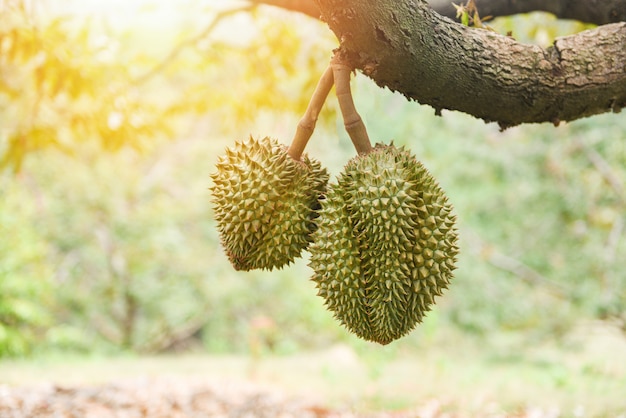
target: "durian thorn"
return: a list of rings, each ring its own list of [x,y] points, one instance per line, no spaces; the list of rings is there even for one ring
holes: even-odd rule
[[[314,131],[319,114],[324,104],[333,85],[333,69],[329,66],[322,75],[311,98],[305,113],[298,123],[294,137],[287,153],[295,160],[299,160],[308,142]]]
[[[344,63],[336,53],[331,60],[331,66],[333,71],[337,97],[339,102],[340,109],[344,120],[344,125],[356,149],[359,154],[367,154],[373,149],[364,124],[354,105],[350,85],[350,75],[353,69]]]

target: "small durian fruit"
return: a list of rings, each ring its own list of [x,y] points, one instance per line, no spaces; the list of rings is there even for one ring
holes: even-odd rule
[[[321,167],[320,163],[303,155],[300,160],[294,160],[287,152],[287,147],[268,137],[257,140],[251,137],[246,141],[238,141],[233,148],[226,149],[226,154],[217,161],[217,172],[211,175],[213,182],[211,189],[213,207],[221,242],[230,261],[236,270],[267,269],[280,268],[296,259],[311,241],[311,234],[315,229],[319,200],[325,192],[329,176],[326,170]]]
[[[346,328],[365,340],[386,344],[404,335],[413,329],[450,282],[458,253],[455,217],[444,193],[429,172],[406,149],[380,144],[367,154],[357,156],[348,163],[335,184],[330,186],[326,199],[322,201],[317,231],[313,234],[314,241],[310,248],[310,267],[315,271],[312,278],[327,307]]]

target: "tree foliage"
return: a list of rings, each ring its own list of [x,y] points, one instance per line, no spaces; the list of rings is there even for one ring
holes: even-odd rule
[[[224,11],[204,11],[210,20],[203,19],[190,27],[173,30],[177,37],[168,38],[154,29],[144,34],[127,28],[117,29],[98,24],[94,17],[82,22],[66,13],[38,15],[29,11],[21,0],[12,0],[0,11],[4,22],[0,30],[0,63],[2,70],[0,81],[0,169],[10,168],[17,173],[28,155],[50,148],[71,154],[79,143],[92,143],[107,151],[116,151],[126,146],[145,151],[159,138],[171,138],[182,117],[209,112],[219,112],[231,123],[241,123],[264,109],[300,112],[306,106],[307,98],[293,89],[289,80],[299,79],[305,87],[314,84],[321,65],[307,45],[308,41],[288,24],[261,18],[250,31],[250,40],[242,45],[227,39],[212,36],[215,28],[237,12],[251,11],[250,7]],[[234,90],[225,83],[225,78],[239,80]],[[155,38],[170,49],[154,49]],[[233,68],[233,73],[222,72],[219,68]]]
[[[325,51],[327,44],[309,39],[290,22],[280,22],[249,7],[221,10],[209,9],[191,25],[168,27],[166,34],[149,25],[140,31],[90,17],[86,22],[62,9],[53,14],[37,13],[21,1],[10,1],[0,11],[4,23],[0,29],[1,64],[0,91],[0,159],[3,193],[2,220],[2,273],[2,356],[26,353],[36,345],[72,348],[119,346],[138,351],[158,351],[172,348],[208,327],[213,330],[205,343],[218,349],[224,340],[235,340],[243,332],[221,327],[224,321],[241,322],[244,331],[254,313],[222,314],[240,303],[241,282],[218,290],[219,263],[209,261],[218,255],[211,225],[206,219],[205,187],[186,190],[177,183],[181,161],[163,160],[154,152],[168,147],[169,139],[179,139],[185,131],[200,130],[209,143],[225,132],[240,132],[238,125],[262,118],[265,113],[298,113],[306,107],[307,97],[297,92],[315,84],[318,70],[324,65],[315,59],[315,51]],[[220,35],[220,28],[238,14],[249,22],[247,36],[234,40]],[[184,146],[196,172],[184,172],[193,182],[204,167],[201,156],[208,150]],[[27,201],[33,195],[39,203],[38,211],[20,213],[13,201]],[[51,270],[44,276],[37,262]],[[215,270],[207,269],[206,263],[218,265]],[[48,294],[50,306],[40,302]],[[245,336],[239,348],[247,348]],[[15,235],[14,243],[3,238]],[[185,198],[194,199],[181,207]],[[217,308],[218,302],[230,308]],[[18,215],[20,223],[11,222]]]
[[[79,23],[64,16],[36,19],[30,16],[21,2],[10,2],[2,12],[3,24],[0,33],[2,76],[0,80],[0,104],[2,111],[2,139],[0,167],[19,171],[26,155],[51,147],[71,154],[76,143],[96,141],[105,149],[116,150],[124,146],[141,148],[156,135],[168,131],[162,117],[167,109],[159,109],[142,99],[138,90],[128,85],[133,62],[122,62],[117,54],[123,54],[118,43],[98,36],[90,31],[90,23]]]
[[[54,324],[52,309],[53,297],[51,297],[53,268],[47,261],[48,249],[42,236],[33,225],[29,222],[36,210],[17,186],[3,179],[0,183],[0,244],[0,357],[29,354],[45,337],[46,330]]]

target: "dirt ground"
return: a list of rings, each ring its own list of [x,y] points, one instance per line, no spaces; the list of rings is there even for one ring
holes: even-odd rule
[[[355,415],[348,412],[334,411],[307,401],[290,398],[247,385],[227,385],[221,386],[190,382],[186,380],[158,379],[155,380],[124,381],[95,386],[84,386],[80,387],[51,385],[46,386],[21,388],[0,387],[0,416],[4,418],[27,418],[34,417],[50,418],[81,417],[91,418],[126,417],[183,418],[202,417],[268,417],[351,417]],[[390,415],[375,415],[381,417]]]
[[[531,409],[517,413],[505,413],[486,405],[480,415],[446,411],[445,405],[434,399],[412,409],[389,412],[372,412],[356,411],[349,408],[328,407],[307,397],[291,397],[248,384],[233,384],[219,385],[172,379],[124,381],[92,386],[70,386],[46,385],[35,387],[18,387],[0,386],[0,417],[5,418],[200,418],[208,417],[223,418],[415,418],[451,418],[475,416],[490,417],[538,418],[559,417],[558,413]]]
[[[159,356],[67,357],[0,361],[0,418],[209,418],[289,418],[353,418],[626,418],[626,339],[615,333],[594,333],[585,331],[569,343],[574,348],[528,346],[516,353],[511,347],[520,347],[516,342],[484,350],[481,344],[473,349],[467,344],[435,344],[430,348],[403,352],[401,348],[365,347],[361,350],[345,345],[337,345],[320,352],[278,356],[270,355],[254,358],[230,355],[215,356],[204,353]]]
[[[244,358],[227,357],[210,359],[194,356],[175,359],[171,357],[103,360],[89,361],[71,362],[65,365],[56,361],[51,364],[19,364],[0,369],[0,374],[10,384],[0,384],[0,418],[202,418],[206,417],[225,418],[346,418],[359,417],[370,418],[441,417],[435,404],[425,405],[422,411],[367,412],[358,406],[359,401],[339,402],[323,390],[324,382],[308,368],[297,367],[307,361],[266,361],[261,365]],[[340,368],[347,372],[344,353],[335,358]],[[286,378],[290,368],[298,377]],[[299,385],[300,379],[310,379],[309,384]],[[329,375],[321,379],[335,381],[334,377]],[[345,390],[340,390],[340,398],[345,397]],[[310,366],[320,360],[311,358]]]

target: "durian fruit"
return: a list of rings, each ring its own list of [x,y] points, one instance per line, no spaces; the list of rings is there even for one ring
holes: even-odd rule
[[[325,192],[329,176],[319,163],[303,155],[300,160],[294,160],[287,152],[287,148],[268,136],[258,140],[251,137],[246,141],[238,141],[233,148],[226,149],[226,154],[218,160],[217,171],[212,176],[213,184],[211,188],[213,207],[221,242],[230,261],[236,270],[267,269],[280,268],[296,259],[311,241],[311,234],[315,229],[319,199]]]
[[[386,344],[406,334],[416,326],[450,282],[458,253],[455,217],[444,193],[429,172],[406,149],[378,144],[370,153],[353,158],[338,177],[337,184],[331,185],[323,204],[313,242],[309,249],[311,255],[309,264],[314,273],[312,278],[327,307],[346,328],[365,340]]]

